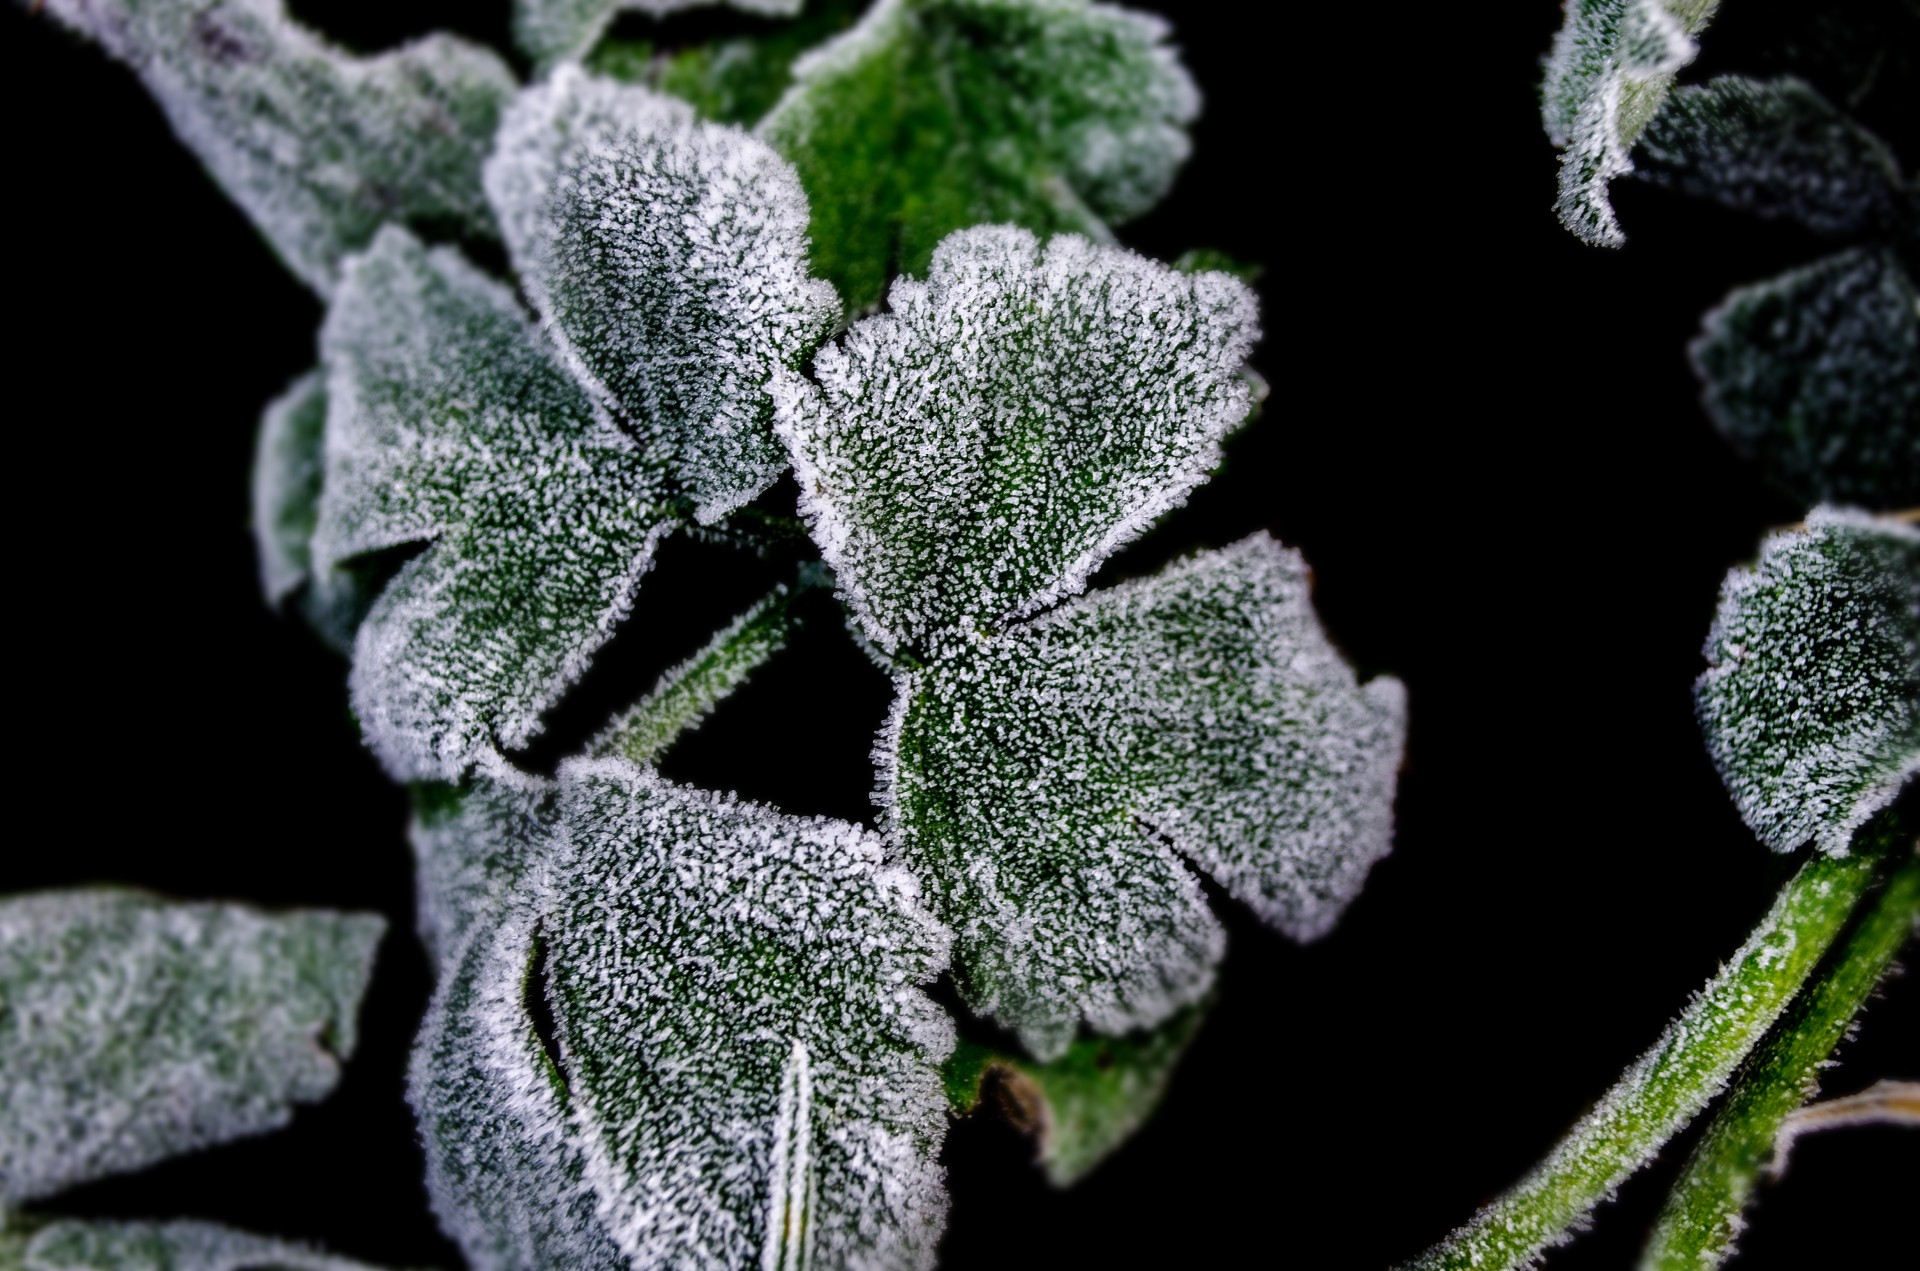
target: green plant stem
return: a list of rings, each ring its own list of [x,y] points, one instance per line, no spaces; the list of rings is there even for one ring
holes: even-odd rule
[[[1741,1213],[1772,1153],[1784,1122],[1816,1090],[1818,1065],[1827,1058],[1920,921],[1920,856],[1898,869],[1885,890],[1871,905],[1830,969],[1802,997],[1784,1023],[1754,1055],[1676,1182],[1655,1228],[1642,1264],[1646,1271],[1676,1271],[1717,1266],[1730,1254],[1742,1226]]]
[[[1836,938],[1877,874],[1887,844],[1862,833],[1859,850],[1844,858],[1815,854],[1787,884],[1743,946],[1657,1041],[1527,1177],[1410,1265],[1410,1271],[1497,1271],[1527,1265],[1539,1251],[1568,1237],[1570,1230],[1722,1090],[1731,1074],[1783,1012]]]

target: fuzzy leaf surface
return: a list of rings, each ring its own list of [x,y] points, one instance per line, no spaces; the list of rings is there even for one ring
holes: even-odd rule
[[[1009,227],[982,227],[954,234],[935,252],[926,282],[901,280],[891,289],[891,312],[863,320],[815,358],[815,383],[788,373],[775,377],[776,428],[788,445],[803,492],[802,509],[846,600],[868,637],[888,652],[919,647],[944,630],[1005,623],[1079,591],[1102,560],[1184,499],[1218,461],[1220,440],[1248,411],[1251,390],[1238,371],[1258,334],[1255,298],[1243,283],[1221,274],[1186,275],[1122,250],[1063,235],[1043,247],[1031,232]]]
[[[330,1255],[301,1243],[247,1233],[201,1221],[142,1222],[58,1220],[35,1232],[27,1243],[22,1271],[261,1271],[376,1271],[365,1264]]]
[[[1706,386],[1705,403],[1713,422],[1735,447],[1755,457],[1775,480],[1804,498],[1843,500],[1885,509],[1920,504],[1920,292],[1891,251],[1866,248],[1843,252],[1767,281],[1737,289],[1704,317],[1702,335],[1689,347],[1696,372]]]
[[[524,1266],[498,1216],[508,1212],[547,1223],[546,1239],[575,1241],[596,1266],[928,1266],[946,1210],[937,1158],[946,1118],[938,1068],[952,1047],[952,1026],[919,989],[945,965],[948,936],[919,906],[912,877],[887,863],[878,838],[847,823],[785,817],[728,797],[687,790],[625,760],[576,760],[562,766],[557,825],[546,861],[505,923],[471,940],[462,974],[435,1007],[417,1064],[414,1094],[426,1128],[437,1206],[477,1266]],[[547,1059],[526,1008],[533,993],[550,1003],[559,1063]],[[466,1169],[467,1159],[511,1145],[522,1157],[506,1185],[497,1169]]]
[[[1385,677],[1362,686],[1321,630],[1310,606],[1305,562],[1262,535],[1144,579],[1079,599],[1031,621],[945,649],[941,657],[898,678],[896,710],[877,751],[887,828],[928,888],[935,912],[954,929],[957,981],[969,1006],[1006,1024],[1041,1061],[1063,1055],[1082,1020],[1102,1034],[1156,1025],[1206,994],[1225,940],[1191,871],[1196,866],[1286,934],[1308,940],[1328,931],[1391,841],[1391,799],[1405,731],[1403,686]]]
[[[100,890],[40,893],[0,900],[0,1150],[0,1201],[12,1203],[43,1197],[91,1179],[137,1170],[169,1156],[284,1126],[295,1103],[317,1101],[331,1091],[356,1043],[356,1012],[385,923],[376,916],[312,911],[266,914],[232,904],[170,903],[137,893]]]
[[[332,293],[340,258],[368,243],[386,221],[433,225],[457,234],[491,232],[479,177],[501,110],[516,88],[511,70],[488,49],[448,35],[432,35],[382,55],[359,59],[335,48],[287,18],[281,0],[47,0],[46,10],[134,70],[162,108],[178,137],[253,221],[290,270],[323,297]]]
[[[1629,154],[1650,119],[1660,110],[1676,72],[1694,59],[1697,49],[1694,39],[1711,19],[1719,0],[1567,0],[1563,27],[1553,40],[1542,90],[1542,117],[1550,140],[1563,150],[1556,210],[1563,225],[1583,240],[1598,245],[1617,246],[1625,241],[1607,195],[1610,181],[1633,170]]]
[[[419,934],[436,966],[459,960],[474,927],[494,922],[506,905],[509,894],[542,850],[552,828],[554,795],[552,784],[517,771],[493,754],[482,757],[472,774],[459,784],[425,783],[415,786],[409,839],[415,858]]]
[[[1086,0],[879,0],[855,28],[794,64],[792,87],[759,127],[760,134],[796,165],[812,206],[812,235],[818,267],[856,312],[879,300],[892,274],[922,274],[937,243],[955,230],[986,222],[1011,222],[1044,232],[1069,231],[1105,238],[1105,223],[1138,216],[1162,197],[1191,148],[1186,130],[1198,113],[1199,93],[1167,40],[1169,27],[1160,17]]]
[[[1635,152],[1635,177],[1768,218],[1791,219],[1826,237],[1847,237],[1885,233],[1919,213],[1891,152],[1875,137],[1838,110],[1808,84],[1790,77],[1764,81],[1729,75],[1672,91],[1662,110],[1648,123]]]
[[[542,67],[586,55],[599,40],[619,12],[639,12],[659,19],[680,11],[724,3],[739,11],[773,17],[791,16],[800,12],[806,0],[514,0],[513,29],[516,44]]]
[[[770,428],[772,404],[764,387],[776,369],[796,369],[833,328],[840,308],[830,286],[807,275],[807,203],[791,167],[768,147],[734,128],[699,121],[689,105],[643,88],[618,84],[567,66],[522,95],[507,115],[485,182],[522,282],[575,374],[608,406],[645,434],[650,454],[660,453],[695,502],[697,519],[708,524],[765,490],[786,467]]]
[[[1920,765],[1920,529],[1825,507],[1811,513],[1804,528],[1768,537],[1754,566],[1729,573],[1704,651],[1710,666],[1695,684],[1696,712],[1713,760],[1748,826],[1773,851],[1792,852],[1811,839],[1822,853],[1845,856],[1855,830],[1891,801]]]
[[[540,714],[579,673],[627,612],[659,538],[676,520],[662,463],[600,411],[549,351],[508,292],[448,249],[426,250],[402,229],[390,228],[349,264],[322,333],[329,405],[325,475],[314,547],[315,569],[331,568],[356,556],[408,544],[427,544],[389,583],[358,630],[350,688],[368,742],[396,778],[455,780],[496,745],[518,748],[540,730]]]

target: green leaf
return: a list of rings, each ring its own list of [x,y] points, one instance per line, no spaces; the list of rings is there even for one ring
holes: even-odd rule
[[[1198,113],[1199,94],[1167,40],[1168,24],[1154,16],[1086,0],[880,0],[854,29],[795,64],[793,86],[760,126],[760,134],[796,165],[812,206],[812,237],[818,267],[855,311],[877,302],[890,275],[923,273],[936,245],[952,231],[983,222],[1011,222],[1044,232],[1068,230],[1103,238],[1106,223],[1139,215],[1163,196],[1191,147],[1185,130]]]
[[[427,1138],[436,1210],[476,1265],[930,1266],[946,1207],[936,1158],[946,1122],[938,1067],[952,1047],[951,1025],[920,989],[945,963],[947,934],[918,906],[913,878],[888,862],[877,837],[846,823],[788,817],[726,797],[684,789],[623,760],[572,761],[562,767],[557,829],[549,851],[501,922],[472,937],[460,969],[435,999],[415,1062],[413,1095]],[[552,1013],[551,1039],[543,1041],[535,1012],[542,1001]]]
[[[1704,652],[1710,667],[1695,683],[1696,711],[1712,758],[1749,828],[1775,852],[1792,852],[1811,839],[1820,851],[1844,856],[1856,829],[1892,800],[1920,765],[1920,529],[1823,507],[1811,513],[1804,528],[1768,537],[1754,566],[1729,573]]]
[[[246,1233],[201,1221],[137,1222],[57,1220],[37,1232],[28,1243],[22,1271],[262,1271],[376,1271],[365,1264],[332,1256],[304,1244]]]
[[[1327,932],[1390,842],[1392,793],[1404,735],[1404,689],[1392,679],[1361,685],[1321,631],[1309,604],[1305,564],[1261,534],[1223,551],[1204,554],[1154,577],[1093,594],[1030,621],[959,644],[898,679],[896,711],[876,751],[887,829],[928,887],[935,911],[954,929],[957,979],[968,1007],[1003,1022],[1042,1061],[1065,1054],[1081,1019],[1102,1034],[1155,1025],[1206,995],[1225,940],[1192,872],[1196,866],[1286,934],[1308,940]]]
[[[1892,253],[1872,248],[1843,252],[1768,281],[1735,290],[1704,318],[1702,334],[1689,349],[1697,373],[1706,386],[1705,404],[1715,424],[1736,448],[1755,457],[1776,481],[1804,498],[1854,501],[1889,509],[1920,503],[1920,293]]]
[[[1751,1059],[1670,1192],[1641,1265],[1649,1271],[1682,1271],[1719,1265],[1730,1255],[1743,1224],[1741,1216],[1759,1177],[1777,1151],[1784,1153],[1789,1120],[1818,1087],[1818,1074],[1910,937],[1920,928],[1920,859],[1909,858],[1877,897],[1839,955]]]
[[[1007,622],[1080,591],[1101,561],[1183,499],[1219,460],[1218,441],[1247,414],[1251,391],[1239,370],[1258,334],[1255,297],[1242,283],[1221,274],[1184,275],[1125,251],[1062,235],[1044,248],[1024,229],[983,227],[952,235],[934,256],[927,282],[897,281],[887,314],[864,320],[815,358],[815,383],[786,372],[775,377],[776,427],[789,446],[816,541],[866,635],[887,652],[920,648],[940,633]]]
[[[419,933],[434,964],[444,966],[458,961],[474,928],[494,921],[551,832],[554,813],[552,783],[515,770],[496,754],[482,755],[471,775],[458,785],[434,783],[415,785],[409,838],[415,857]]]
[[[479,176],[500,111],[514,90],[513,74],[492,51],[447,35],[433,35],[377,57],[357,58],[343,53],[285,17],[281,0],[46,0],[49,13],[133,68],[163,109],[176,133],[231,198],[245,210],[290,270],[323,297],[331,293],[341,257],[368,244],[382,223],[402,221],[465,233],[490,232]]]
[[[647,59],[641,75],[651,86],[689,102],[706,119],[752,127],[775,106],[789,85],[792,64],[808,50],[843,33],[857,21],[866,7],[864,0],[815,0],[798,20],[761,32],[677,50],[653,59],[650,47],[639,57]],[[619,78],[636,80],[636,48],[625,54],[626,73],[611,68],[622,51],[608,43],[596,55],[591,65]]]
[[[129,892],[73,890],[0,899],[0,1089],[0,1203],[31,1200],[95,1178],[137,1170],[171,1155],[284,1126],[294,1103],[317,1101],[331,1091],[356,1043],[355,1015],[385,923],[378,916],[302,911],[273,915],[230,904],[171,903]]]
[[[796,369],[831,331],[839,310],[830,286],[807,276],[806,202],[792,169],[766,146],[732,128],[699,122],[684,102],[561,67],[548,82],[526,91],[509,111],[485,180],[522,283],[573,371],[603,404],[634,425],[696,503],[695,518],[709,524],[763,492],[786,467],[770,429],[772,405],[764,386],[775,371]]]
[[[1591,244],[1615,246],[1625,242],[1608,198],[1609,181],[1632,170],[1629,154],[1647,123],[1661,108],[1677,71],[1693,60],[1697,50],[1693,38],[1709,23],[1719,0],[1567,0],[1564,25],[1555,38],[1542,87],[1542,117],[1550,140],[1563,150],[1556,210],[1564,227]]]
[[[516,44],[543,68],[563,60],[581,58],[594,47],[618,12],[640,12],[657,19],[682,10],[724,3],[744,12],[770,16],[791,16],[799,12],[806,0],[514,0],[513,28]]]
[[[1185,1010],[1153,1030],[1076,1040],[1060,1058],[1044,1064],[963,1041],[943,1070],[950,1102],[963,1115],[976,1109],[989,1075],[998,1081],[1003,1103],[1017,1128],[1036,1136],[1039,1161],[1053,1185],[1067,1188],[1080,1180],[1143,1126],[1163,1097],[1176,1067],[1204,1017],[1205,1006]]]
[[[1793,219],[1824,236],[1847,237],[1888,232],[1918,214],[1894,157],[1878,139],[1843,114],[1806,83],[1790,77],[1764,81],[1728,76],[1674,90],[1639,139],[1634,174],[1638,178],[1765,217]]]
[[[518,748],[540,730],[539,715],[580,672],[627,611],[659,539],[676,521],[663,464],[607,418],[548,351],[507,290],[446,249],[427,250],[403,230],[389,227],[366,253],[350,260],[322,333],[329,404],[326,468],[313,550],[315,569],[329,569],[360,555],[415,543],[428,545],[397,572],[358,631],[351,682],[354,707],[370,745],[398,778],[455,780],[496,744]]]

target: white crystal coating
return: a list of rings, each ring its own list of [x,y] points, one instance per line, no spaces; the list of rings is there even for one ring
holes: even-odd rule
[[[311,911],[265,914],[234,904],[170,903],[136,893],[100,890],[30,894],[0,901],[0,1203],[35,1199],[92,1179],[139,1169],[176,1154],[283,1126],[296,1102],[315,1102],[331,1091],[356,1040],[356,1013],[385,924],[378,916]]]
[[[478,177],[501,109],[514,90],[513,74],[494,52],[451,36],[436,34],[376,57],[357,58],[336,49],[286,17],[281,0],[46,0],[47,11],[133,68],[161,106],[176,133],[230,197],[245,210],[292,272],[323,296],[331,294],[340,257],[365,245],[386,221],[429,221],[485,233],[489,220]]]
[[[759,494],[785,469],[785,458],[769,427],[772,407],[764,386],[776,368],[796,368],[831,331],[840,308],[832,287],[807,275],[807,203],[792,168],[767,146],[735,128],[697,121],[692,108],[670,97],[596,77],[568,65],[522,95],[507,114],[484,180],[523,286],[580,380],[646,435],[651,449],[671,456],[672,471],[696,503],[696,519],[708,524]]]
[[[21,1271],[261,1271],[376,1271],[365,1264],[330,1255],[302,1243],[242,1232],[207,1222],[188,1220],[166,1222],[84,1221],[62,1219],[37,1230],[26,1243]]]
[[[1811,839],[1819,851],[1845,856],[1855,831],[1892,800],[1920,767],[1920,531],[1910,525],[1825,506],[1810,513],[1804,528],[1771,535],[1754,566],[1729,573],[1704,651],[1710,666],[1695,684],[1696,711],[1709,751],[1747,825],[1775,852],[1792,852]]]
[[[1247,414],[1251,392],[1238,370],[1258,335],[1256,301],[1244,284],[1222,273],[1187,275],[1129,252],[1063,234],[1044,246],[1025,229],[984,226],[950,235],[936,250],[926,282],[898,280],[891,291],[891,312],[861,321],[815,358],[815,383],[786,371],[775,376],[776,428],[788,446],[802,490],[803,511],[852,611],[872,641],[891,653],[953,628],[1005,623],[1080,591],[1098,564],[1184,498],[1218,461],[1220,438]]]
[[[806,0],[514,0],[513,28],[516,44],[542,66],[589,53],[618,13],[633,10],[657,19],[688,9],[724,4],[741,11],[768,16],[794,16],[801,11]]]
[[[1362,685],[1324,635],[1311,608],[1305,563],[1262,534],[1135,582],[1092,594],[998,634],[986,634],[899,678],[897,707],[876,751],[887,830],[927,885],[934,910],[954,929],[957,978],[970,1006],[1006,1024],[1042,1060],[1063,1054],[1081,1021],[1106,1034],[1157,1024],[1207,992],[1224,938],[1190,869],[1198,866],[1264,919],[1299,940],[1327,932],[1390,843],[1392,795],[1405,732],[1404,689],[1388,677]]]
[[[424,785],[416,788],[409,839],[416,861],[416,903],[419,935],[436,965],[456,965],[461,959],[473,928],[491,924],[505,908],[513,890],[551,833],[554,783],[516,770],[495,752],[480,755],[471,778],[459,787]]]
[[[493,746],[521,747],[540,730],[540,714],[572,682],[627,612],[659,538],[673,523],[662,465],[596,407],[549,351],[508,292],[448,249],[427,250],[403,230],[389,226],[368,251],[349,260],[321,336],[328,381],[326,468],[313,550],[315,569],[405,544],[429,544],[399,569],[358,631],[350,686],[361,729],[389,772],[401,779],[456,779]]]

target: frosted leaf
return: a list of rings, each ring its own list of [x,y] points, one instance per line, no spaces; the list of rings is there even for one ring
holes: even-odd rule
[[[1719,0],[1568,0],[1564,25],[1555,38],[1547,63],[1542,93],[1543,120],[1550,140],[1563,150],[1556,210],[1564,227],[1591,244],[1615,246],[1625,242],[1607,196],[1610,181],[1633,170],[1629,154],[1649,119],[1659,111],[1677,71],[1695,58],[1694,38],[1711,19]]]
[[[973,1111],[981,1098],[986,1077],[999,1080],[1003,1108],[1018,1129],[1035,1136],[1040,1164],[1055,1187],[1070,1187],[1088,1174],[1144,1124],[1160,1101],[1206,1010],[1203,1005],[1183,1011],[1155,1029],[1115,1036],[1077,1039],[1060,1058],[1044,1064],[963,1042],[946,1066],[949,1098],[962,1115]]]
[[[626,613],[659,538],[675,521],[661,464],[594,406],[540,340],[507,291],[447,249],[425,250],[405,231],[389,227],[366,253],[349,260],[322,334],[329,398],[326,468],[313,550],[316,570],[407,543],[429,544],[389,582],[358,631],[351,682],[353,704],[369,743],[396,778],[453,780],[495,746],[521,747],[540,730],[539,715],[580,672]]]
[[[815,265],[856,311],[878,301],[891,273],[922,274],[936,245],[952,231],[984,222],[1011,222],[1044,232],[1067,230],[1104,238],[1105,224],[1141,214],[1164,194],[1191,148],[1185,129],[1199,113],[1199,93],[1167,40],[1170,28],[1160,17],[1085,0],[880,0],[854,29],[795,63],[793,86],[760,126],[759,133],[795,163],[811,203]]]
[[[796,369],[833,328],[840,308],[830,286],[807,276],[806,201],[791,167],[763,144],[735,129],[697,121],[691,107],[670,97],[592,77],[569,65],[521,96],[505,119],[485,180],[523,284],[576,374],[609,406],[636,423],[696,503],[696,519],[709,524],[764,491],[786,467],[770,428],[772,405],[764,386],[776,368]]]
[[[1740,450],[1757,458],[1776,480],[1805,497],[1843,499],[1880,507],[1898,507],[1920,501],[1920,294],[1895,257],[1885,250],[1855,248],[1761,283],[1737,289],[1703,319],[1703,334],[1689,347],[1695,370],[1706,386],[1705,405],[1717,428]]]
[[[1805,528],[1769,536],[1754,567],[1729,573],[1705,650],[1710,667],[1695,683],[1696,711],[1715,764],[1749,827],[1774,851],[1791,852],[1810,839],[1823,852],[1845,856],[1854,831],[1891,800],[1920,765],[1920,529],[1823,507],[1810,514]]]
[[[431,1182],[442,1218],[478,1266],[930,1266],[946,1206],[936,1159],[946,1122],[938,1067],[952,1046],[951,1025],[919,988],[945,964],[947,934],[919,908],[913,878],[886,862],[879,840],[854,825],[786,817],[733,799],[684,789],[623,760],[576,760],[562,766],[558,827],[551,849],[505,922],[472,940],[461,972],[436,1001],[416,1062],[414,1096],[428,1138]],[[527,1007],[540,994],[550,1006],[556,1047],[550,1060]]]
[[[286,18],[281,0],[46,0],[45,9],[134,69],[165,112],[175,132],[231,198],[245,210],[291,271],[324,297],[331,292],[341,256],[366,245],[385,221],[431,223],[470,233],[485,233],[489,224],[479,176],[501,109],[516,87],[510,70],[492,51],[448,35],[432,35],[380,56],[356,59]]]
[[[513,27],[515,42],[541,66],[585,55],[599,40],[618,12],[640,12],[656,19],[683,10],[724,3],[740,11],[769,16],[791,16],[800,12],[806,0],[514,0]]]
[[[656,51],[651,41],[610,39],[601,43],[587,62],[588,68],[626,82],[642,83],[689,102],[703,118],[749,127],[759,122],[783,96],[790,83],[792,64],[801,56],[850,28],[866,12],[866,0],[813,0],[796,21],[775,24],[748,34]]]
[[[887,829],[927,886],[934,911],[954,930],[957,980],[968,1005],[1007,1024],[1042,1061],[1062,1055],[1081,1021],[1106,1034],[1157,1024],[1206,994],[1225,939],[1191,870],[1197,867],[1287,935],[1308,940],[1327,932],[1390,842],[1392,794],[1404,736],[1404,689],[1385,677],[1362,686],[1320,629],[1311,608],[1304,562],[1262,535],[1182,563],[1157,576],[1096,593],[1000,633],[983,633],[898,679],[898,703],[876,752]]]
[[[553,784],[514,769],[493,753],[481,756],[473,773],[459,785],[416,784],[409,838],[415,858],[419,934],[435,964],[457,961],[474,926],[492,923],[506,905],[509,894],[540,851],[553,826]]]
[[[319,1101],[332,1089],[356,1041],[355,1015],[385,923],[376,916],[312,911],[266,914],[233,904],[171,903],[129,892],[73,890],[0,899],[0,1143],[0,1202],[28,1201],[95,1178],[137,1170],[169,1156],[279,1127],[290,1119],[292,1103]]]
[[[142,1222],[57,1220],[35,1232],[26,1245],[21,1271],[262,1271],[375,1271],[365,1264],[333,1256],[301,1243],[247,1233],[202,1221]]]
[[[816,356],[815,383],[787,373],[775,378],[776,426],[792,455],[812,531],[854,614],[874,643],[892,653],[948,628],[1005,622],[1080,591],[1101,561],[1183,499],[1219,460],[1218,440],[1247,414],[1251,391],[1238,371],[1258,334],[1255,297],[1241,282],[1221,274],[1185,275],[1121,249],[1061,235],[1043,248],[1030,232],[1008,227],[982,227],[953,234],[935,252],[926,282],[901,280],[891,289],[891,312],[864,320]]]
[[[1820,235],[1843,237],[1886,232],[1920,211],[1904,185],[1896,160],[1878,139],[1837,110],[1810,86],[1792,77],[1765,81],[1729,76],[1674,90],[1663,109],[1649,122],[1635,152],[1637,178],[1767,217],[1794,219]]]

